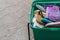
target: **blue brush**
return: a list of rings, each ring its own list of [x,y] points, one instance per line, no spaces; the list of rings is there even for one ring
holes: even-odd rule
[[[47,23],[51,23],[52,21],[45,18],[41,18],[41,21],[47,24]]]

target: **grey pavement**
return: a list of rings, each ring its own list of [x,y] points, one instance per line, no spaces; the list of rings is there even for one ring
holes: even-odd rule
[[[0,40],[28,40],[27,26],[27,24],[29,21],[29,14],[31,6],[31,4],[33,0],[0,0]]]

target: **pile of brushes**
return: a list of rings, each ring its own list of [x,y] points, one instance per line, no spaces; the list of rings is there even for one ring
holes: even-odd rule
[[[60,21],[59,23],[60,19],[60,10],[59,6],[54,5],[50,5],[44,6],[44,7],[40,5],[36,5],[36,8],[39,10],[35,10],[34,13],[33,24],[34,22],[33,26],[36,27],[36,26],[42,28],[47,28],[45,27],[54,28],[59,28],[60,26]]]

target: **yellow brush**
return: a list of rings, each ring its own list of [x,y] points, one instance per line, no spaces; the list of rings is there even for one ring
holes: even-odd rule
[[[41,21],[42,16],[42,14],[44,18],[46,13],[45,12],[41,12],[43,13],[41,14],[40,10],[35,10],[34,13],[35,13],[34,16],[35,17],[37,22],[41,24],[45,24]]]

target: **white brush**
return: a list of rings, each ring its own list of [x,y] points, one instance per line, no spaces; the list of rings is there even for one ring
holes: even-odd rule
[[[34,22],[33,27],[36,28],[36,26],[40,28],[44,28],[44,26],[40,24],[36,21],[36,18],[33,18],[33,24]]]

